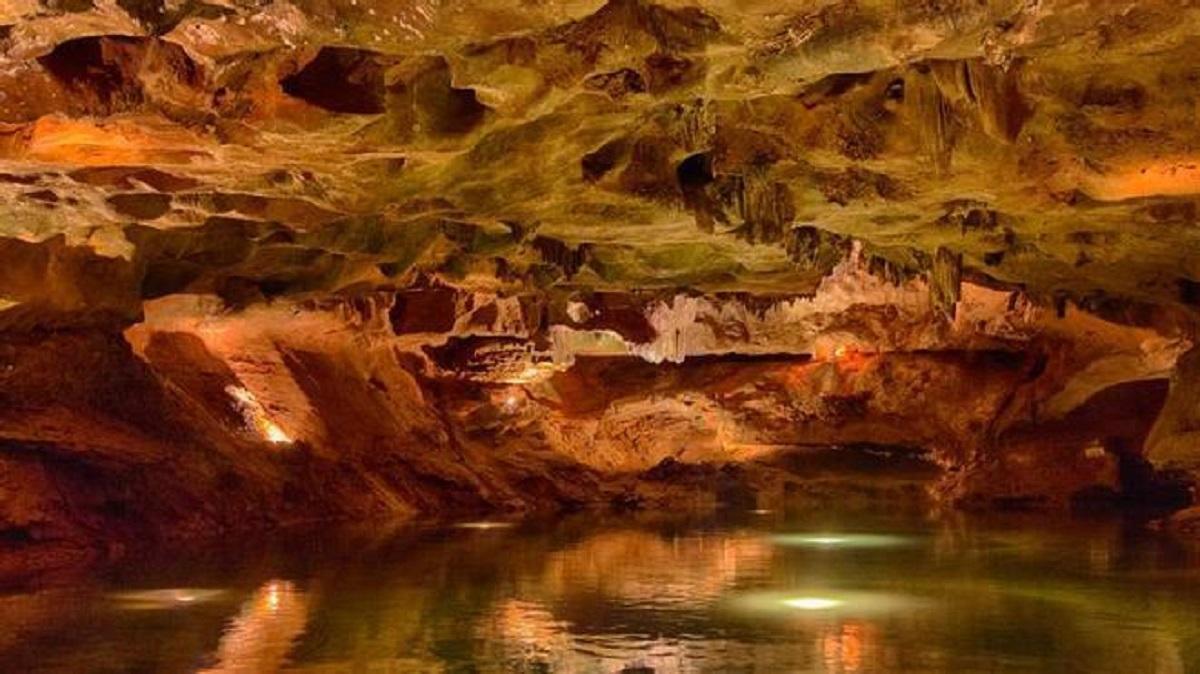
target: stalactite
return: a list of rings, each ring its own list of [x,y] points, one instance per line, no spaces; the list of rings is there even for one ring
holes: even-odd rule
[[[944,247],[939,247],[934,257],[929,282],[931,302],[946,318],[953,320],[956,314],[958,303],[961,297],[962,255]]]

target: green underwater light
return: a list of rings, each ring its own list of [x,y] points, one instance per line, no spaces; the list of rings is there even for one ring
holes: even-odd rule
[[[824,597],[796,597],[784,599],[780,602],[790,608],[813,611],[822,610],[826,610],[842,606],[845,602],[841,600]]]
[[[870,534],[853,534],[831,533],[807,534],[790,533],[792,534],[778,534],[771,536],[771,540],[778,545],[792,547],[831,548],[880,548],[901,546],[911,543],[911,539],[894,535]]]

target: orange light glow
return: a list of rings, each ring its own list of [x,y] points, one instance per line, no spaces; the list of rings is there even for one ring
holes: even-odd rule
[[[101,124],[94,122],[49,116],[40,118],[34,125],[29,143],[29,157],[46,162],[77,165],[115,165],[153,162],[164,163],[186,163],[197,157],[205,157],[209,155],[196,147],[203,142],[190,133],[178,127],[144,121],[138,124],[122,121],[111,121]]]
[[[266,411],[253,394],[245,387],[230,385],[225,390],[234,400],[237,407],[242,414],[248,426],[254,430],[266,440],[274,444],[285,444],[293,442],[292,438],[288,435],[274,422],[269,418]]]
[[[559,371],[558,367],[551,363],[538,363],[526,365],[522,370],[500,380],[503,383],[517,385],[531,384],[546,380]]]
[[[308,596],[289,581],[271,580],[258,589],[244,604],[240,613],[232,622],[222,637],[215,655],[216,666],[202,671],[208,674],[234,674],[244,672],[280,671],[285,665],[294,642],[304,633],[308,618]]]
[[[1089,175],[1084,181],[1084,189],[1093,197],[1101,200],[1112,201],[1159,195],[1163,196],[1200,194],[1200,158],[1182,158],[1137,166],[1122,167],[1100,175]]]
[[[827,671],[851,673],[862,671],[864,660],[864,652],[870,645],[871,631],[862,624],[847,623],[822,635],[820,647]]]
[[[507,413],[511,414],[516,412],[520,408],[521,398],[515,393],[509,393],[504,398],[502,402],[503,410]]]

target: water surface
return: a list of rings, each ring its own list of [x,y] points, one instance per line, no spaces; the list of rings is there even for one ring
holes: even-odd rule
[[[41,588],[18,588],[0,596],[0,671],[37,673],[178,672],[570,672],[811,672],[832,673],[1047,672],[1178,673],[1200,671],[1200,553],[1194,544],[1118,522],[1069,522],[1032,517],[1018,522],[983,522],[961,517],[925,518],[759,513],[684,517],[587,515],[553,522],[477,522],[365,532],[312,532],[291,541],[241,540],[204,552],[169,551]]]

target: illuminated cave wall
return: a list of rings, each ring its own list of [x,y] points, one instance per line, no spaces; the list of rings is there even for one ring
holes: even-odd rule
[[[6,551],[38,547],[40,559],[78,559],[134,540],[195,537],[276,524],[485,509],[534,510],[599,504],[634,507],[832,498],[858,487],[877,496],[994,508],[1189,501],[1185,483],[1200,470],[1195,448],[1198,144],[1195,44],[1200,11],[1168,0],[1123,4],[1078,0],[925,3],[579,0],[524,3],[335,1],[209,4],[101,1],[0,6],[0,542]]]

